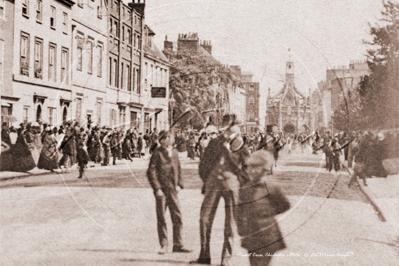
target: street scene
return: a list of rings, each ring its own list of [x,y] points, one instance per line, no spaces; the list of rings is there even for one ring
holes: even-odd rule
[[[144,160],[122,163],[117,167],[111,166],[107,169],[96,167],[87,170],[85,178],[78,180],[75,173],[41,175],[2,181],[2,241],[8,245],[2,245],[2,264],[7,265],[173,265],[187,265],[199,252],[199,240],[198,223],[202,198],[201,191],[202,182],[198,176],[198,160],[194,162],[182,157],[183,174],[186,178],[186,188],[179,194],[183,214],[184,238],[187,247],[194,250],[193,254],[184,255],[173,253],[157,255],[157,246],[155,202],[145,173],[148,162]],[[395,221],[381,222],[375,210],[357,186],[350,188],[346,187],[350,177],[347,173],[331,174],[321,167],[324,163],[322,156],[296,150],[291,154],[283,150],[280,164],[274,171],[273,179],[284,187],[293,208],[278,219],[288,248],[280,252],[285,256],[274,257],[273,265],[396,265],[398,254],[397,242],[394,237]],[[223,202],[216,215],[211,244],[212,258],[215,263],[219,262],[223,240]],[[247,254],[239,245],[238,239],[237,250],[233,265],[249,265]],[[167,228],[172,228],[170,221]]]
[[[1,99],[0,202],[0,265],[252,265],[398,265],[399,256],[399,2],[395,0],[286,1],[142,0],[0,0],[0,77]]]

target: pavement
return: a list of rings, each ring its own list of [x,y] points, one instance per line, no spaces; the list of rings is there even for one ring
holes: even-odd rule
[[[179,194],[183,216],[184,232],[183,238],[187,248],[193,249],[194,253],[186,254],[168,253],[164,255],[157,255],[158,245],[156,230],[155,200],[151,189],[134,188],[77,187],[68,185],[70,180],[77,181],[75,175],[56,175],[45,170],[47,180],[61,179],[65,185],[1,188],[0,223],[1,242],[0,247],[1,256],[0,265],[137,265],[141,266],[186,265],[188,261],[196,259],[199,253],[199,212],[203,197],[198,189],[184,189]],[[363,202],[306,196],[289,196],[292,208],[287,212],[276,217],[288,248],[275,255],[270,265],[397,265],[399,248],[394,238],[397,234],[393,216],[383,213],[387,218],[385,223],[379,220],[372,206]],[[374,199],[384,212],[394,207],[392,203],[396,190],[387,190],[386,186],[393,187],[396,183],[395,178],[388,177],[387,179],[369,179],[369,190],[384,196]],[[211,243],[212,263],[219,263],[223,239],[223,228],[224,222],[223,201],[221,201],[214,222]],[[296,161],[313,160],[310,156],[301,154],[293,154],[282,159],[275,171],[316,171],[307,167],[298,167],[290,169],[284,166],[284,160]],[[130,169],[146,169],[149,159],[134,159],[133,163],[120,163],[116,166],[94,167],[110,172],[123,168]],[[247,252],[241,248],[238,239],[235,246],[236,254],[233,260],[233,265],[245,266],[249,265]],[[1,175],[1,182],[13,182],[13,176],[21,178],[17,182],[24,182],[25,177],[33,180],[41,178],[40,172],[29,173]],[[181,154],[183,168],[194,169],[198,167],[198,161],[191,161]],[[172,228],[168,212],[167,217],[168,229]],[[167,233],[172,240],[171,229]],[[382,205],[387,202],[387,210]],[[89,182],[83,179],[77,182]]]
[[[370,201],[373,206],[377,212],[383,222],[386,222],[392,226],[395,232],[397,232],[398,240],[399,242],[399,175],[390,175],[386,178],[382,178],[374,177],[367,179],[367,186],[365,186],[362,180],[358,179],[357,178],[357,182],[361,190]],[[353,173],[353,169],[347,167],[347,169],[351,176]],[[347,166],[347,162],[344,162],[345,166]]]

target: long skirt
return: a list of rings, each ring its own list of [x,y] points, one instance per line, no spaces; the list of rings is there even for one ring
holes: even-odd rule
[[[189,158],[194,159],[195,159],[194,146],[188,145],[187,148],[187,154]]]
[[[35,168],[36,164],[33,157],[31,152],[26,144],[18,144],[17,142],[17,144],[13,146],[10,150],[12,155],[13,161],[13,171],[18,172],[26,172],[31,170]]]
[[[10,150],[7,151],[3,152],[2,152],[0,156],[0,171],[13,171],[13,158]]]
[[[55,154],[51,157],[47,157],[43,152],[40,155],[40,156],[37,167],[40,169],[52,170],[60,168],[59,167],[58,162],[58,158],[57,153],[53,153]]]

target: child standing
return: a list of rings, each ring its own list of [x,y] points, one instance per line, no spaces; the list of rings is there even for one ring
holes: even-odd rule
[[[79,167],[79,179],[82,178],[84,171],[84,170],[88,163],[89,159],[88,152],[87,154],[87,149],[83,141],[80,141],[77,147],[77,159]]]
[[[273,164],[273,153],[264,150],[260,150],[253,153],[246,161],[247,172],[249,180],[240,190],[239,195],[239,204],[237,208],[237,222],[238,232],[241,237],[241,243],[242,247],[248,250],[249,257],[251,266],[264,266],[269,265],[272,255],[278,251],[286,248],[284,241],[277,222],[274,217],[275,216],[286,211],[290,208],[290,203],[279,187],[269,181],[268,175],[270,175]]]

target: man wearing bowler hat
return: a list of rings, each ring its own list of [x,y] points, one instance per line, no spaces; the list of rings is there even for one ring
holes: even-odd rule
[[[246,183],[246,176],[244,173],[245,161],[249,156],[249,150],[240,136],[240,130],[238,124],[234,115],[226,115],[223,119],[224,128],[221,129],[222,133],[219,137],[210,141],[204,153],[204,159],[200,162],[199,169],[200,178],[204,181],[204,197],[200,213],[200,231],[201,249],[199,257],[196,261],[192,261],[191,264],[211,264],[210,247],[211,230],[217,207],[221,197],[223,197],[225,204],[225,217],[224,242],[222,252],[221,265],[231,265],[231,260],[233,252],[234,240],[233,230],[236,217],[236,206],[238,202],[238,195],[240,184]]]
[[[178,195],[179,191],[183,188],[183,182],[178,154],[177,150],[173,149],[173,135],[166,131],[162,130],[158,135],[159,146],[155,148],[151,157],[147,174],[150,184],[153,189],[156,200],[156,208],[159,242],[161,246],[159,254],[165,254],[167,251],[168,242],[167,235],[167,230],[165,217],[166,209],[169,208],[171,218],[173,225],[173,252],[186,253],[191,252],[191,250],[185,249],[182,242],[182,231],[183,227],[182,222],[182,217]]]

